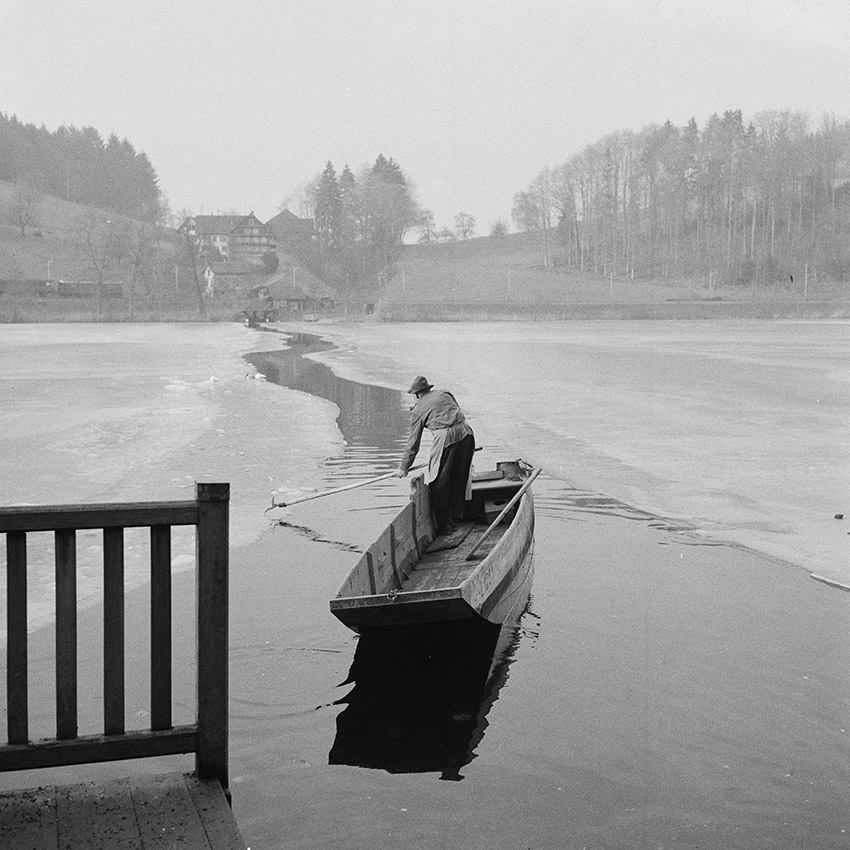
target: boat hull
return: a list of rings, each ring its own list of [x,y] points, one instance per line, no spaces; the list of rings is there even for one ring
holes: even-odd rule
[[[396,521],[368,551],[330,604],[330,611],[347,626],[357,632],[478,619],[501,625],[528,597],[533,555],[534,504],[530,489],[521,496],[511,520],[492,549],[477,561],[466,561],[460,553],[455,562],[460,581],[416,590],[417,582],[411,579],[418,563],[419,542],[414,531],[412,540],[404,538],[403,529],[416,526],[422,506],[415,505],[424,488],[414,488],[414,497]],[[380,578],[387,574],[387,584],[379,589]]]

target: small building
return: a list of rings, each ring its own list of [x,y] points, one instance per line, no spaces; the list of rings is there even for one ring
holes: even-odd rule
[[[203,275],[205,282],[205,290],[208,295],[216,297],[238,294],[243,294],[249,289],[255,278],[253,270],[246,262],[214,262],[208,264],[204,270]]]
[[[251,294],[256,299],[272,299],[278,313],[312,314],[325,312],[334,308],[339,299],[337,293],[330,287],[310,272],[296,264],[292,257],[284,257],[287,264],[282,270],[253,288]]]

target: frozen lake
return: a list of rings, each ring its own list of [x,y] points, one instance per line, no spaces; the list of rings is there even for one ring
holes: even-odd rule
[[[850,801],[848,594],[808,578],[809,571],[846,578],[847,523],[832,518],[846,511],[848,323],[627,323],[302,326],[339,344],[337,350],[294,338],[287,354],[281,336],[234,326],[0,326],[1,504],[186,498],[196,479],[231,482],[231,781],[235,813],[250,846],[271,847],[285,840],[301,848],[401,846],[490,850],[494,847],[755,848],[846,847]],[[274,528],[263,514],[273,492],[291,496],[374,476],[396,465],[405,433],[406,387],[418,372],[455,391],[484,449],[475,463],[519,455],[546,468],[536,485],[535,575],[530,605],[480,692],[463,691],[465,723],[444,712],[436,695],[446,679],[398,669],[429,663],[438,646],[388,657],[380,647],[366,664],[359,641],[329,614],[327,603],[356,558],[408,496],[398,479],[280,511]],[[128,596],[128,720],[133,729],[145,723],[146,547],[128,536],[128,576],[141,590]],[[175,718],[184,723],[193,711],[191,575],[176,579],[175,654]],[[97,732],[100,623],[95,607],[79,623],[85,732]],[[50,627],[33,632],[32,727],[51,733]],[[51,542],[47,539],[31,559],[34,626],[49,622],[52,599]],[[388,743],[418,739],[438,764],[402,773],[379,758]],[[79,534],[82,597],[98,598],[100,535]],[[51,782],[161,768],[154,759],[135,764],[58,769]],[[391,711],[399,688],[422,709],[413,725]],[[386,730],[368,750],[376,708],[359,684],[379,694]],[[175,570],[189,570],[193,550],[189,539],[174,546]],[[0,774],[0,789],[48,780]]]
[[[594,322],[518,324],[426,324],[353,326],[332,334],[343,347],[322,357],[336,372],[352,379],[405,389],[416,373],[455,390],[480,435],[488,435],[575,487],[610,495],[640,509],[692,525],[697,533],[751,548],[850,584],[850,478],[850,325],[846,322]],[[840,513],[849,517],[844,523],[833,518]]]

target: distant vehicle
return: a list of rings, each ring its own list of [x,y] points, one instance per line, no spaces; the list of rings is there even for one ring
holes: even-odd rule
[[[55,281],[46,281],[48,290],[59,296],[68,297],[121,297],[123,293],[123,285],[119,282],[69,281],[61,280]]]
[[[22,280],[0,280],[0,294],[35,297],[57,296],[62,297],[110,298],[123,296],[123,284],[119,282],[74,281],[58,280],[30,279]]]

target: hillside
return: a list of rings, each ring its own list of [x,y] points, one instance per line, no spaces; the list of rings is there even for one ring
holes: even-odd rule
[[[360,296],[361,300],[378,303],[378,316],[392,320],[438,320],[520,318],[709,318],[714,317],[849,316],[848,284],[812,276],[765,285],[719,285],[718,278],[660,279],[607,278],[564,265],[556,244],[553,248],[554,269],[545,269],[541,232],[533,231],[497,237],[485,237],[450,243],[403,246],[392,276],[383,292]],[[106,278],[121,280],[125,286],[125,301],[85,303],[85,299],[15,302],[7,294],[0,305],[0,321],[123,320],[182,320],[199,318],[196,288],[189,267],[177,267],[181,243],[174,231],[159,230],[143,274],[132,287],[126,264]],[[23,235],[9,215],[15,196],[15,185],[0,181],[0,280],[92,280],[91,263],[81,246],[81,235],[94,216],[103,221],[114,214],[48,196],[39,198],[37,219]],[[221,298],[206,304],[209,318],[234,318],[245,301]],[[286,281],[299,260],[282,256],[279,280]],[[309,276],[303,268],[299,281],[305,282]],[[132,225],[132,219],[118,219]]]
[[[105,218],[115,214],[102,211],[44,194],[38,199],[36,223],[26,229],[26,235],[22,234],[20,227],[11,222],[9,212],[13,207],[16,189],[14,184],[0,181],[0,279],[55,279],[77,280],[89,278],[88,262],[80,250],[80,233],[93,213]],[[157,251],[164,256],[173,255],[178,248],[176,238],[166,233],[157,244]]]
[[[399,308],[430,305],[511,306],[529,309],[546,305],[658,304],[676,302],[782,302],[842,300],[848,298],[848,284],[813,277],[776,283],[769,286],[719,285],[716,276],[675,279],[632,279],[628,277],[608,278],[559,264],[557,248],[553,253],[556,266],[551,269],[544,268],[542,234],[539,230],[499,237],[485,237],[450,243],[405,246],[396,265],[396,270],[386,289],[384,303],[396,315],[400,315]]]

